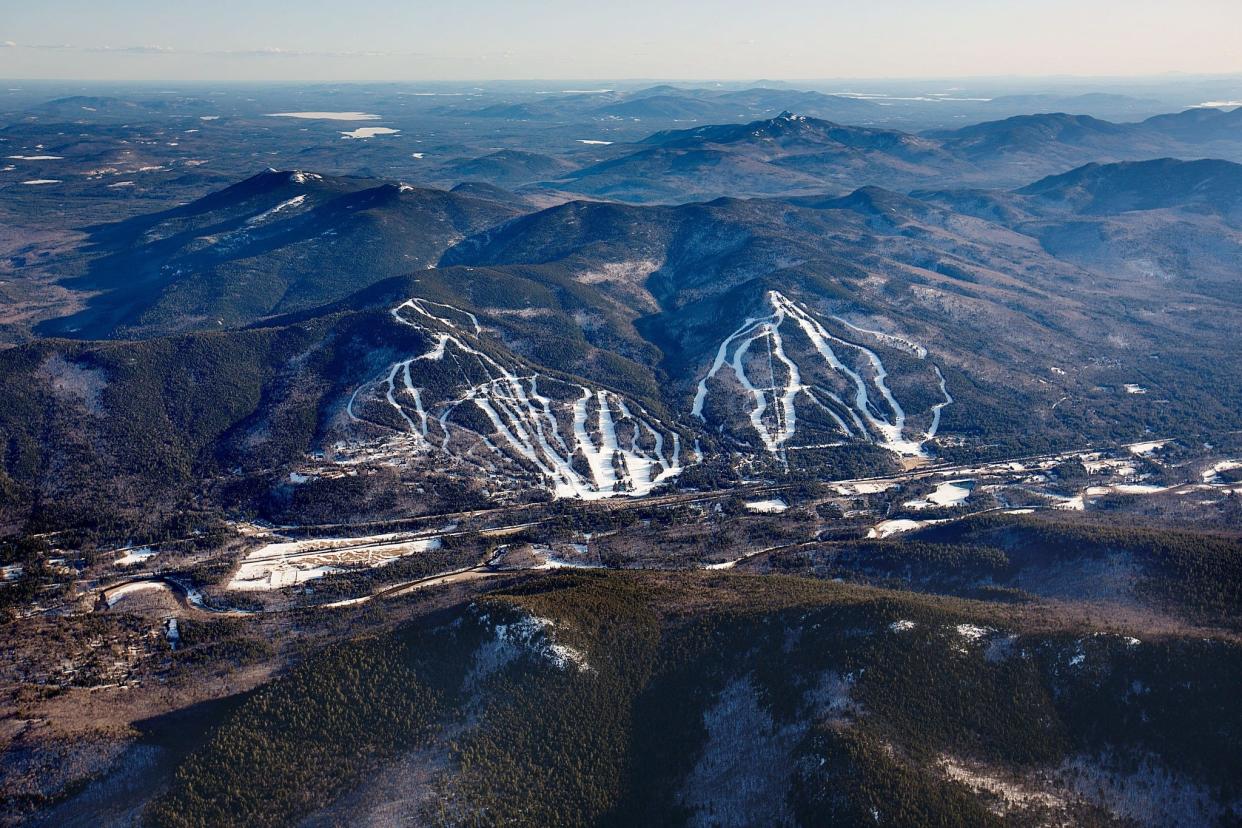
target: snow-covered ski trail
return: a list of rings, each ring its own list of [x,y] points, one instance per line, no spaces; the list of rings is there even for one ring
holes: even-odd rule
[[[482,327],[473,312],[415,297],[391,309],[392,319],[419,332],[430,343],[426,352],[394,363],[376,383],[378,399],[395,411],[401,424],[396,430],[418,449],[449,451],[453,430],[468,431],[496,455],[518,457],[539,471],[554,496],[594,499],[616,495],[641,496],[682,471],[680,435],[616,392],[546,377],[515,361],[489,355],[481,339]],[[433,401],[426,388],[417,386],[412,369],[426,370],[429,363],[442,365],[456,396]],[[473,405],[491,425],[487,435],[452,419],[463,405]],[[351,419],[389,428],[395,427],[358,414],[360,388],[351,397],[346,410]],[[571,389],[576,396],[541,392],[540,383]],[[433,447],[431,424],[437,425],[441,437]]]
[[[691,412],[696,418],[705,419],[703,412],[709,393],[708,382],[728,368],[750,398],[749,421],[767,451],[785,461],[785,452],[797,432],[797,403],[801,395],[827,415],[845,437],[870,441],[903,456],[925,456],[923,444],[937,434],[942,409],[952,401],[939,368],[933,365],[945,401],[931,407],[931,425],[925,432],[907,434],[907,414],[887,384],[888,370],[877,353],[861,343],[847,340],[831,332],[805,306],[774,290],[764,296],[772,312],[765,316],[749,317],[721,343],[710,367],[698,383]],[[928,355],[924,347],[904,337],[863,328],[838,317],[830,317],[849,331],[873,337],[887,346],[903,350],[922,360]],[[822,361],[820,365],[802,364],[790,356],[782,332],[788,322],[799,331]],[[826,367],[852,389],[851,402],[823,387],[804,383],[803,379]],[[767,349],[767,378],[757,377],[752,346],[761,340]],[[851,353],[866,364],[866,374],[841,358],[838,353]]]

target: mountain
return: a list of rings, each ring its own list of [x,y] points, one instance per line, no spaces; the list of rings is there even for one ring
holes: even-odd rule
[[[137,251],[180,251],[208,225],[242,229],[288,220],[318,244],[378,209],[425,219],[428,202],[485,217],[485,229],[454,242],[435,212],[435,233],[407,276],[336,277],[280,317],[264,305],[253,327],[113,344],[45,341],[4,353],[10,404],[2,431],[19,450],[5,466],[15,520],[37,507],[39,491],[64,491],[111,467],[135,470],[116,479],[122,490],[185,496],[184,487],[231,469],[263,488],[290,470],[331,479],[343,467],[372,469],[359,510],[420,512],[420,497],[391,494],[393,473],[415,489],[430,477],[469,502],[555,496],[582,499],[647,493],[722,475],[864,475],[893,470],[902,463],[1036,453],[1089,442],[1140,439],[1150,427],[1209,432],[1238,427],[1233,364],[1211,356],[1229,345],[1240,310],[1235,286],[1238,233],[1202,205],[1235,185],[1232,164],[1155,162],[1086,169],[1014,192],[901,194],[873,186],[842,196],[717,201],[671,207],[573,201],[516,217],[496,201],[294,174],[265,173],[169,215],[112,228],[104,237],[140,240]],[[184,288],[174,282],[141,318],[185,312]],[[157,391],[176,386],[186,395],[172,407]],[[166,326],[188,328],[193,319],[172,314]],[[113,491],[106,500],[115,508],[134,499]],[[1146,396],[1118,391],[1129,384],[1151,390]],[[204,406],[214,417],[181,422]],[[271,244],[263,264],[286,248]],[[1192,303],[1196,315],[1168,312]],[[1105,204],[1128,210],[1101,215]],[[1182,268],[1188,250],[1197,266]]]
[[[1176,285],[1182,296],[1170,296],[1171,303],[1196,295],[1231,300],[1238,288],[1237,261],[1242,252],[1242,165],[1214,160],[1186,161],[1168,159],[1086,165],[1061,175],[1051,176],[1013,192],[956,191],[914,194],[932,203],[998,223],[1032,237],[1050,254],[1088,269],[1140,285]]]
[[[1052,209],[1062,209],[1080,214],[1098,215],[1161,209],[1201,210],[1230,216],[1242,208],[1242,165],[1218,160],[1180,161],[1167,158],[1149,161],[1108,164],[1090,164],[1058,176],[1051,176],[1017,191],[1020,195],[1031,196]]]
[[[501,150],[494,153],[453,164],[446,171],[447,175],[462,181],[477,180],[501,186],[513,186],[540,180],[555,179],[576,167],[572,162],[542,154],[515,150]]]
[[[568,176],[570,189],[592,195],[641,201],[680,200],[726,195],[837,191],[850,190],[864,182],[892,186],[969,174],[970,168],[946,153],[933,141],[897,131],[843,126],[786,111],[775,118],[744,124],[725,124],[656,133],[641,142],[649,148],[576,171]]]
[[[646,120],[719,122],[750,118],[775,111],[795,111],[819,118],[865,118],[875,114],[878,107],[870,102],[848,97],[829,95],[817,92],[757,87],[734,91],[655,87],[625,95],[622,100],[599,108],[593,114],[610,117]]]
[[[568,93],[516,98],[483,106],[445,107],[440,110],[443,114],[520,121],[650,121],[658,123],[699,122],[708,123],[748,121],[775,111],[792,110],[823,118],[862,119],[884,114],[884,110],[872,102],[849,97],[792,89],[781,89],[762,86],[743,89],[689,88],[664,84],[632,90],[610,90],[591,93]]]
[[[1237,112],[1207,109],[1148,119],[1139,123],[1113,123],[1088,116],[1057,113],[1026,115],[918,135],[890,129],[842,125],[787,111],[776,117],[744,123],[726,123],[655,132],[640,142],[636,149],[569,173],[554,185],[556,189],[631,202],[680,202],[726,196],[841,194],[868,185],[904,190],[946,186],[1009,187],[1090,163],[1148,159],[1161,156],[1200,158],[1206,154],[1242,161]]]
[[[689,96],[679,91],[667,94],[655,94],[637,97],[600,107],[593,113],[599,116],[640,120],[647,119],[682,121],[715,120],[719,115],[721,108],[718,102]]]
[[[1160,824],[1135,813],[1191,824],[1226,822],[1237,805],[1239,761],[1233,748],[1242,726],[1232,693],[1242,675],[1238,644],[1171,632],[1159,637],[1100,618],[1072,621],[1013,604],[940,600],[902,591],[802,579],[682,572],[675,576],[614,572],[538,575],[404,625],[325,647],[216,718],[217,727],[181,765],[145,813],[155,826],[185,826],[243,820],[248,824],[366,824],[391,815],[396,799],[406,816],[451,812],[464,823],[512,813],[516,825],[670,824],[669,815],[718,824],[935,824],[996,826],[1048,819],[1075,824]]]
[[[1017,116],[998,121],[989,121],[954,130],[937,130],[924,133],[924,137],[941,142],[946,151],[989,169],[996,178],[1056,172],[1055,166],[1072,167],[1091,162],[1111,162],[1127,160],[1144,160],[1165,155],[1187,158],[1200,158],[1207,155],[1242,161],[1242,148],[1236,128],[1242,118],[1234,112],[1205,108],[1169,115],[1156,116],[1141,122],[1115,123],[1084,115],[1049,113]]]
[[[137,118],[164,118],[173,117],[196,118],[200,112],[210,110],[212,103],[209,99],[182,95],[170,95],[163,98],[145,96],[140,100],[104,95],[72,95],[53,99],[27,110],[25,114],[36,119],[70,122],[113,122]]]
[[[273,314],[307,308],[340,298],[378,280],[432,265],[443,251],[463,237],[516,215],[515,208],[452,193],[366,179],[327,177],[312,173],[270,170],[180,207],[110,225],[91,227],[88,252],[92,257],[87,274],[65,283],[74,289],[98,292],[81,312],[42,323],[40,333],[90,338],[139,335],[243,324]]]
[[[1141,126],[1145,128],[1190,144],[1199,144],[1213,142],[1223,142],[1236,143],[1238,139],[1238,130],[1242,123],[1242,107],[1227,109],[1208,107],[1199,107],[1178,113],[1166,114],[1154,116],[1144,121]]]
[[[1121,143],[1121,139],[1132,131],[1129,127],[1087,116],[1054,113],[1018,116],[995,122],[986,122],[955,130],[938,131],[927,133],[928,137],[943,140],[947,150],[974,159],[994,159],[998,156],[1039,153],[1057,146],[1063,152],[1074,152],[1098,150],[1103,147],[1115,148]]]

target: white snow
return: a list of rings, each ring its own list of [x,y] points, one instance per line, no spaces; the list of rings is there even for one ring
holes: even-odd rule
[[[21,182],[26,185],[45,185],[62,183],[62,180],[46,179],[33,179]]]
[[[894,622],[889,625],[889,629],[894,632],[905,632],[915,628],[917,626],[914,621],[902,619]]]
[[[108,596],[106,604],[110,607],[114,606],[119,600],[126,596],[140,591],[159,590],[168,590],[169,588],[165,583],[158,581],[139,581],[125,584],[111,591]]]
[[[935,507],[958,506],[963,504],[971,494],[974,486],[974,480],[954,480],[939,483],[936,489],[925,499],[910,501],[904,504],[907,508],[921,509]]]
[[[942,407],[953,402],[938,367],[934,367],[945,402],[931,406],[932,420],[926,433],[906,435],[906,414],[886,383],[887,371],[879,355],[864,346],[835,336],[802,305],[774,290],[765,295],[772,312],[764,317],[749,317],[722,342],[708,371],[698,383],[691,414],[705,420],[703,410],[709,394],[708,383],[727,366],[751,398],[749,420],[767,450],[784,461],[786,448],[798,429],[796,403],[802,396],[830,416],[845,437],[868,440],[903,456],[925,456],[922,444],[936,435]],[[821,361],[800,365],[787,354],[783,333],[786,323],[808,341]],[[927,350],[906,338],[864,329],[840,319],[836,320],[851,330],[879,338],[887,344],[925,357]],[[802,379],[826,371],[853,389],[852,402],[846,402],[837,393]],[[869,367],[866,377],[838,357],[835,347],[854,351]],[[759,377],[751,378],[757,364]]]
[[[366,139],[383,135],[393,135],[398,134],[400,130],[387,127],[360,127],[350,131],[345,131],[341,133],[344,138],[349,139]]]
[[[908,519],[894,519],[880,522],[868,532],[868,538],[886,538],[896,534],[912,531],[924,527],[928,522]]]
[[[63,160],[63,156],[49,155],[10,155],[6,158],[14,160],[34,161],[51,160]]]
[[[1148,394],[1148,389],[1140,385],[1131,383],[1128,383],[1123,386],[1127,394],[1136,395]]]
[[[126,567],[143,563],[156,555],[158,553],[147,546],[128,549],[125,554],[114,561],[114,566]]]
[[[269,113],[267,117],[281,117],[301,119],[345,121],[365,121],[378,120],[382,116],[369,113],[349,111],[303,111],[299,112],[291,112]],[[218,116],[205,116],[203,120],[213,119]]]
[[[1156,440],[1154,441],[1141,442],[1132,444],[1128,448],[1133,454],[1141,456],[1149,455],[1169,442],[1168,440]]]
[[[567,560],[556,555],[553,549],[547,546],[538,545],[531,548],[532,553],[541,558],[543,562],[534,569],[595,569],[604,568],[600,562],[591,561]],[[587,546],[583,544],[569,544],[575,553],[581,555],[587,554]]]
[[[495,624],[495,631],[498,641],[529,650],[539,657],[549,662],[559,670],[573,669],[580,672],[592,670],[587,658],[581,651],[555,641],[552,633],[556,625],[552,620],[536,616],[528,615],[511,624]]]
[[[855,495],[874,494],[886,491],[898,485],[897,483],[887,482],[857,482],[859,483],[842,484],[834,485],[834,489],[840,494],[847,495]]]
[[[1107,487],[1112,491],[1125,494],[1152,494],[1167,491],[1170,487],[1151,484],[1119,484]]]
[[[1080,494],[1065,499],[1053,505],[1054,509],[1074,511],[1081,511],[1085,510],[1085,493]]]
[[[839,316],[834,315],[832,318],[854,331],[872,336],[892,347],[907,351],[921,360],[926,358],[927,352],[925,347],[905,337],[862,327],[852,323]]]
[[[226,587],[231,590],[261,591],[288,587],[354,566],[383,567],[404,556],[438,548],[441,542],[438,537],[411,538],[400,533],[369,536],[270,542],[247,555]]]
[[[270,217],[284,210],[297,207],[305,203],[306,195],[302,194],[280,203],[270,209],[248,219],[246,223],[250,225],[255,225],[261,223]]]
[[[492,425],[491,433],[477,435],[493,453],[531,463],[543,476],[553,496],[595,499],[617,495],[642,496],[682,471],[680,437],[633,402],[612,391],[556,381],[562,386],[577,387],[574,400],[552,399],[540,391],[540,385],[554,382],[516,362],[502,362],[482,350],[481,327],[473,313],[423,299],[410,299],[392,310],[394,320],[420,331],[432,345],[422,354],[393,364],[378,384],[385,401],[403,422],[402,435],[417,451],[449,450],[453,414],[461,405],[474,405]],[[414,383],[411,369],[417,362],[421,372],[433,366],[453,379],[453,397],[436,400]],[[349,416],[358,422],[368,421],[358,414],[358,388],[346,409]],[[437,445],[432,444],[432,423],[441,434]],[[575,454],[585,460],[586,470],[574,464]],[[628,439],[619,438],[618,429],[624,426]]]
[[[770,514],[777,514],[782,513],[787,510],[788,506],[786,502],[780,498],[770,498],[768,499],[744,502],[745,508],[752,512]]]
[[[1236,460],[1225,460],[1216,463],[1210,468],[1202,473],[1202,478],[1205,484],[1218,484],[1223,482],[1219,476],[1221,472],[1234,470],[1242,467],[1242,461]]]
[[[955,627],[957,634],[968,641],[973,642],[978,641],[993,631],[987,628],[971,624],[960,624]]]

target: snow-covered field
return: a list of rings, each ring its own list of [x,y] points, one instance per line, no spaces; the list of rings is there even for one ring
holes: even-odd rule
[[[925,457],[923,444],[938,433],[941,409],[952,402],[938,367],[932,366],[943,401],[929,408],[930,421],[924,431],[907,427],[907,414],[887,384],[888,373],[881,357],[864,345],[834,334],[802,304],[794,301],[775,290],[766,295],[771,314],[749,318],[720,344],[710,368],[699,382],[692,406],[692,415],[705,420],[704,409],[714,391],[708,384],[727,368],[749,396],[749,422],[768,451],[785,461],[787,448],[796,447],[799,404],[813,406],[834,423],[842,438],[872,442],[903,456]],[[833,318],[851,333],[873,337],[887,346],[903,349],[923,360],[928,351],[905,337],[873,331]],[[791,347],[795,337],[803,347],[798,352]]]
[[[393,319],[420,332],[430,346],[423,353],[392,364],[381,379],[355,391],[346,411],[353,420],[394,429],[412,451],[448,453],[470,451],[479,440],[491,455],[535,467],[554,496],[594,499],[616,495],[644,495],[682,471],[680,435],[615,391],[548,378],[509,358],[489,355],[478,319],[467,311],[421,299],[410,299],[392,310]],[[366,413],[378,401],[398,418],[395,426]],[[442,390],[448,377],[451,390],[434,395],[415,380],[415,375],[431,378]],[[486,434],[465,423],[470,408],[491,425]]]
[[[108,593],[107,604],[110,608],[126,596],[135,593],[145,591],[160,590],[169,591],[168,585],[158,581],[140,581],[132,583],[125,584]]]
[[[936,507],[957,506],[964,504],[974,488],[974,482],[970,480],[953,480],[939,483],[934,491],[924,499],[909,501],[904,504],[907,508],[920,509]]]
[[[1217,483],[1221,482],[1220,473],[1237,469],[1242,468],[1242,461],[1236,460],[1226,460],[1215,463],[1210,469],[1203,471],[1202,478],[1205,483]]]
[[[787,503],[781,498],[770,498],[762,500],[749,501],[744,504],[745,508],[751,512],[769,514],[778,514],[782,513],[788,509]]]
[[[125,554],[114,561],[114,566],[125,567],[132,566],[143,563],[155,556],[158,553],[147,546],[126,550]]]
[[[263,591],[291,586],[353,567],[382,567],[402,557],[438,548],[441,540],[435,537],[413,538],[400,534],[382,534],[370,536],[270,542],[248,554],[226,587],[231,590]]]
[[[378,136],[399,134],[399,130],[387,127],[360,127],[353,130],[341,132],[342,136],[347,139],[366,139]]]
[[[1131,444],[1128,449],[1134,454],[1140,456],[1146,456],[1152,454],[1158,449],[1164,446],[1170,440],[1153,440]]]
[[[909,519],[893,519],[882,521],[869,530],[867,537],[881,539],[916,530],[941,521],[921,521]]]

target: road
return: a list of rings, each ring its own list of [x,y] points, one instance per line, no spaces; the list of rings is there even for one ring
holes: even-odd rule
[[[530,513],[548,509],[546,504],[497,507],[425,516],[407,521],[386,521],[305,525],[280,530],[312,535],[344,528],[356,532],[369,526],[392,526],[399,523],[422,522],[448,523],[474,521],[484,525],[450,530],[411,530],[398,533],[400,538],[377,539],[373,536],[363,543],[246,558],[247,562],[283,562],[332,554],[344,554],[392,544],[472,534],[501,535],[539,526],[563,515],[560,511],[533,518]],[[1128,450],[1157,441],[1150,440],[1133,443],[1029,455],[984,462],[929,464],[895,474],[823,482],[827,486],[839,489],[871,485],[897,485],[927,478],[1005,471],[1014,464],[1028,465],[1070,459],[1085,453]],[[583,508],[613,512],[708,503],[738,497],[749,499],[782,494],[805,484],[755,482],[720,491],[679,493],[638,498],[620,497],[583,504]],[[320,605],[326,608],[353,606],[372,600],[402,596],[420,589],[487,578],[503,573],[531,572],[536,569],[499,569],[489,560],[477,564],[385,587],[368,596]],[[234,615],[251,614],[244,610],[211,608],[196,591],[173,578],[154,571],[127,574],[122,580],[97,587],[99,603],[109,605],[125,587],[140,583],[163,583],[187,608]],[[711,569],[731,569],[739,563],[772,551],[804,545],[808,542],[752,551],[732,561],[707,566]],[[530,519],[513,522],[515,513]],[[488,517],[509,519],[488,523]],[[326,542],[333,540],[330,536],[320,538]]]

